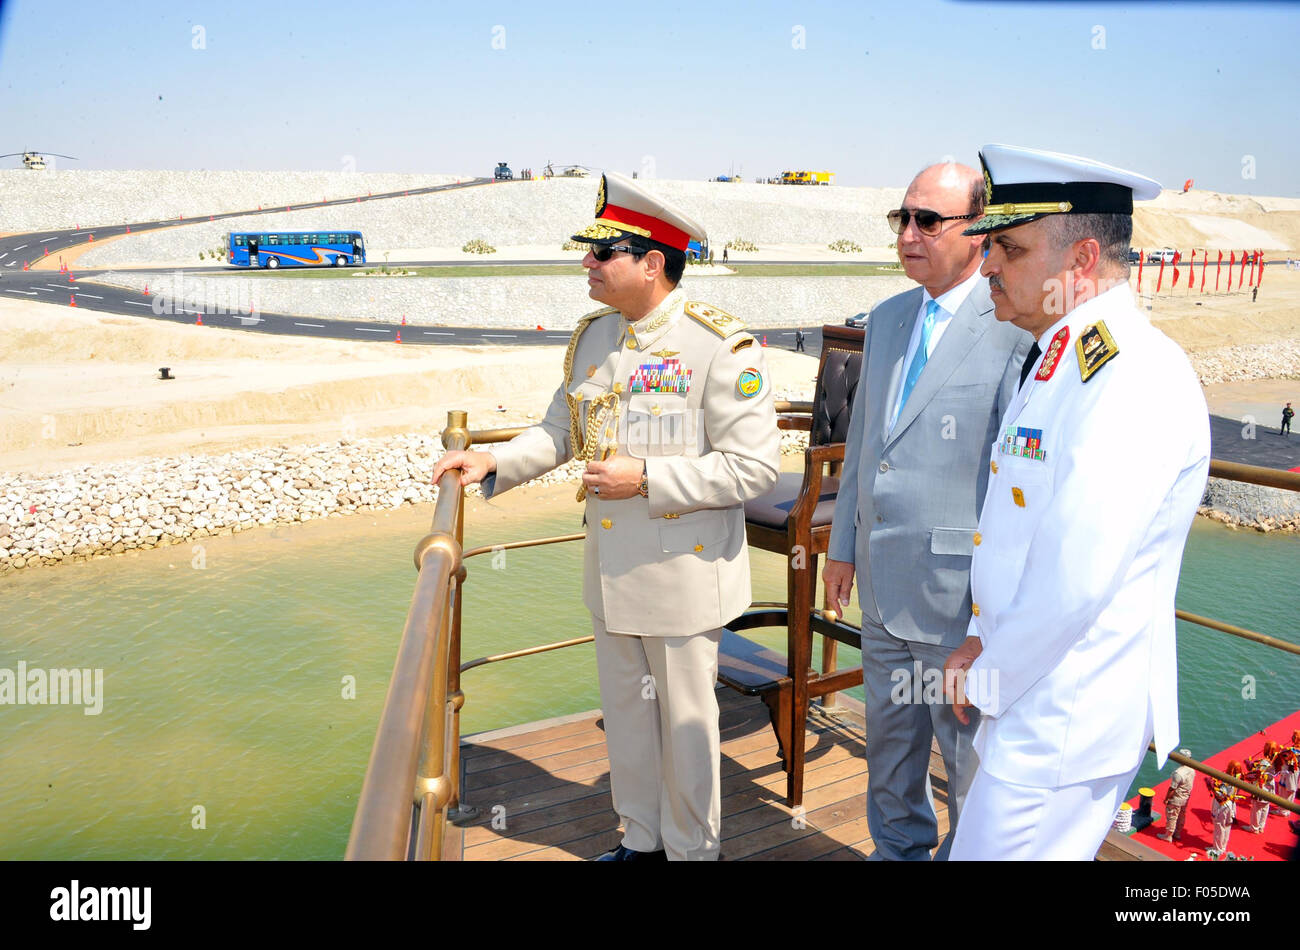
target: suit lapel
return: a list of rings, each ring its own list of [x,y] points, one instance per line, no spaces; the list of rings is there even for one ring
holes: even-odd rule
[[[983,317],[994,309],[986,281],[980,281],[953,317],[934,352],[926,364],[892,430],[886,437],[886,445],[897,439],[941,389],[948,379],[987,330],[989,325]]]
[[[904,359],[908,342],[917,318],[922,292],[919,287],[903,294],[897,306],[880,315],[882,323],[876,328],[883,331],[878,337],[873,329],[873,351],[869,356],[871,368],[882,367],[878,372],[873,372],[873,384],[869,393],[870,405],[875,408],[875,424],[883,444],[889,437],[889,424],[895,402],[902,383]]]

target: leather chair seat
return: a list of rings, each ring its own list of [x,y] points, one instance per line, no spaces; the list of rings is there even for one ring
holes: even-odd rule
[[[764,495],[745,503],[745,517],[747,521],[778,530],[786,530],[790,512],[799,496],[804,478],[803,472],[782,472],[774,488]],[[812,520],[812,527],[830,526],[840,480],[836,477],[824,477],[821,483],[821,490]]]

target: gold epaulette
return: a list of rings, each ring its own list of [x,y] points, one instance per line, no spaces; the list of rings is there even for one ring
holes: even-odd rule
[[[1081,382],[1086,383],[1106,363],[1119,354],[1119,349],[1102,320],[1085,328],[1076,342],[1076,346]]]
[[[746,324],[739,319],[715,307],[699,301],[687,301],[684,307],[684,312],[691,317],[720,336],[725,338],[746,328]]]

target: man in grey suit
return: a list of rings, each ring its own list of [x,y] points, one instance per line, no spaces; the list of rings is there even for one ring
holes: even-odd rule
[[[868,771],[867,815],[878,859],[927,860],[939,841],[928,770],[932,739],[937,736],[948,775],[949,833],[934,858],[945,860],[965,793],[978,765],[971,741],[978,722],[961,725],[942,699],[942,669],[948,654],[964,640],[970,616],[969,573],[992,447],[1003,411],[1016,390],[1032,336],[996,319],[986,280],[979,275],[983,241],[961,234],[970,221],[983,214],[984,188],[978,171],[952,163],[925,168],[910,184],[901,208],[889,214],[904,272],[922,286],[879,303],[866,323],[861,374],[849,430],[824,577],[827,607],[841,611],[848,604],[856,567],[861,607]]]

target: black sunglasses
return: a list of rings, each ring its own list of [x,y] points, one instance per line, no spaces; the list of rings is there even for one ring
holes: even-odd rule
[[[954,220],[963,220],[977,217],[978,213],[944,216],[930,209],[896,209],[887,213],[887,220],[892,231],[896,234],[901,234],[913,219],[922,234],[933,237],[939,234],[943,222]]]
[[[625,245],[612,245],[610,246],[590,245],[590,252],[597,261],[602,263],[609,261],[615,252],[624,252],[637,257],[644,256],[648,251]]]

